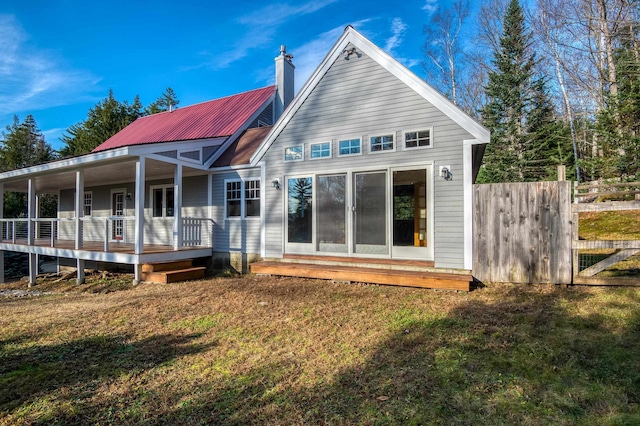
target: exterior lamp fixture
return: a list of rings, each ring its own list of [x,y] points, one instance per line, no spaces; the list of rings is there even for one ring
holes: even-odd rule
[[[355,54],[359,59],[362,55],[362,53],[358,52],[356,48],[357,47],[351,47],[353,48],[343,50],[342,54],[344,54],[344,58],[345,60],[349,60],[351,55],[353,55]]]
[[[127,193],[125,197],[125,198],[127,201],[131,201],[132,199],[132,195],[131,193]]]
[[[271,187],[277,189],[275,190],[280,190],[281,186],[280,179],[278,178],[276,178],[271,181]]]

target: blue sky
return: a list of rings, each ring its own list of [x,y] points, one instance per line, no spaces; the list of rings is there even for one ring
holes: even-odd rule
[[[300,88],[349,23],[416,73],[422,77],[422,28],[442,0],[365,1],[359,0],[326,0],[269,2],[248,0],[230,1],[137,1],[24,0],[20,1],[3,0],[0,4],[0,126],[11,125],[15,113],[22,121],[27,114],[33,114],[47,141],[57,149],[62,146],[59,138],[64,130],[85,118],[89,108],[105,97],[112,88],[117,99],[131,101],[138,93],[144,106],[153,101],[170,85],[184,106],[272,84],[274,80],[274,59],[278,54],[280,45],[285,43],[296,67],[296,89]]]

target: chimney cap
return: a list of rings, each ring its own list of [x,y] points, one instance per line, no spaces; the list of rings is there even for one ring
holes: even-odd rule
[[[281,45],[280,48],[280,53],[283,57],[286,53],[286,45]]]

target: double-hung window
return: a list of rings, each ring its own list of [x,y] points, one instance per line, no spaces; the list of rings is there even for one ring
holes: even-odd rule
[[[86,192],[84,193],[84,197],[83,206],[84,216],[91,216],[92,212],[92,192]]]
[[[165,185],[163,186],[154,186],[151,188],[152,192],[152,211],[153,217],[173,217],[175,205],[174,200],[174,185]]]
[[[225,194],[226,218],[256,217],[260,216],[260,179],[249,179],[244,181],[238,180],[226,181],[225,186],[226,189]]]

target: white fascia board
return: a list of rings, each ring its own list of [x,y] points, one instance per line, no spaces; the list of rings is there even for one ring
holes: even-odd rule
[[[251,169],[256,169],[260,166],[259,165],[255,166],[250,164],[242,164],[244,165],[230,166],[218,167],[214,169],[210,169],[209,171],[211,174],[215,174],[224,173],[231,171],[235,171]]]
[[[283,130],[296,112],[315,88],[325,74],[337,59],[342,55],[344,50],[350,43],[357,47],[432,104],[477,139],[479,144],[489,143],[490,133],[486,128],[465,113],[445,97],[381,49],[359,33],[353,28],[349,26],[337,41],[311,76],[304,85],[290,106],[285,111],[261,145],[251,158],[251,164],[256,165],[262,158],[275,139]]]
[[[230,136],[224,144],[210,157],[208,161],[204,164],[205,168],[210,168],[213,164],[244,131],[248,128],[250,124],[258,118],[262,112],[270,103],[275,101],[276,93],[275,88],[274,91],[264,103],[258,108],[254,112],[250,117],[234,134]]]
[[[473,175],[473,162],[472,147],[479,142],[476,140],[464,140],[463,143],[463,228],[464,238],[463,247],[464,253],[463,257],[464,269],[473,270]]]
[[[71,168],[71,170],[101,162],[131,156],[127,148],[121,148],[112,150],[88,154],[82,156],[59,160],[39,165],[8,171],[0,174],[0,181],[13,180],[25,177],[29,175],[42,174],[52,172],[64,171]]]

